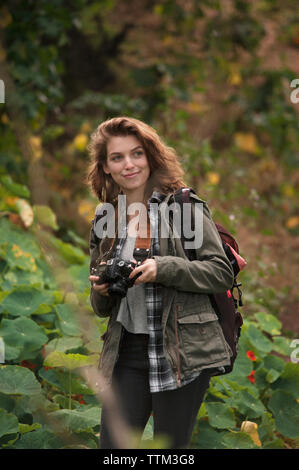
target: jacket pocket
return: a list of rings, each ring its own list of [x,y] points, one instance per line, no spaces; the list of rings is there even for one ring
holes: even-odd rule
[[[229,357],[229,352],[223,333],[216,314],[208,312],[209,313],[201,313],[186,315],[178,319],[179,331],[181,347],[185,362],[188,368],[193,368],[211,365]]]

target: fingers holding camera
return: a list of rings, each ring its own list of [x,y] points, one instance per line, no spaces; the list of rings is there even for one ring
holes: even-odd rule
[[[156,259],[146,259],[141,265],[137,267],[130,273],[129,278],[133,278],[136,274],[141,273],[142,273],[136,280],[134,284],[135,285],[148,282],[153,282],[156,280],[157,270],[157,264],[155,260]]]
[[[99,280],[99,276],[91,275],[89,277],[90,282],[91,280],[92,288],[101,295],[108,296],[108,288],[109,284],[108,283],[100,284],[96,284],[96,280],[97,282]]]

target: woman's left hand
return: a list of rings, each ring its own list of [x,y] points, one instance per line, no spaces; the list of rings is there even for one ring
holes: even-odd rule
[[[153,282],[156,280],[157,270],[157,264],[155,260],[153,259],[146,259],[141,265],[137,267],[130,273],[129,278],[133,277],[137,274],[141,272],[143,273],[136,279],[136,280],[134,284],[135,285],[148,282]]]

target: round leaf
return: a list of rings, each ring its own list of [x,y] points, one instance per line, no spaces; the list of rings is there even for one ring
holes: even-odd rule
[[[48,341],[48,337],[44,333],[42,328],[35,322],[28,318],[20,317],[14,320],[6,319],[2,320],[0,331],[0,334],[3,338],[5,343],[6,355],[8,347],[14,348],[18,348],[20,352],[21,350],[29,351],[37,351]]]
[[[32,287],[22,286],[12,291],[9,295],[8,294],[5,298],[2,303],[3,310],[15,316],[29,316],[39,308],[41,304],[50,304],[53,300],[52,294],[45,291],[40,291],[39,289]]]
[[[299,404],[293,396],[289,393],[285,391],[281,390],[277,390],[271,395],[268,406],[271,411],[272,411],[278,431],[285,436],[292,439],[296,439],[299,438]]]
[[[80,409],[70,410],[64,409],[60,410],[50,413],[51,418],[52,417],[64,426],[68,431],[73,432],[86,431],[100,424],[101,411],[100,407],[91,407],[86,409]]]
[[[261,312],[255,314],[255,318],[256,318],[263,331],[264,331],[272,335],[280,335],[281,331],[282,323],[273,315]]]
[[[222,429],[235,426],[235,421],[233,409],[229,407],[224,403],[212,402],[206,402],[206,408],[209,418],[210,425],[213,427]]]
[[[229,432],[225,433],[222,440],[222,444],[227,448],[232,449],[252,449],[257,447],[254,443],[250,436],[247,433],[243,432]]]
[[[17,433],[19,429],[18,425],[18,421],[17,417],[13,414],[7,412],[6,410],[0,409],[0,438],[5,435],[8,434],[13,434]]]
[[[5,366],[0,366],[0,392],[4,394],[13,395],[29,395],[29,396],[40,393],[41,389],[40,383],[37,380],[33,372],[26,368],[20,366],[9,365]]]
[[[264,334],[255,326],[251,324],[247,329],[246,331],[246,335],[248,338],[253,347],[257,349],[260,353],[264,354],[269,353],[272,349],[272,342],[264,336]]]

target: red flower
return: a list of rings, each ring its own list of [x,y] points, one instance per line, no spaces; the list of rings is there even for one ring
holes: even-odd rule
[[[255,356],[254,352],[249,350],[248,352],[247,350],[247,354],[246,352],[248,358],[252,361],[255,361],[256,360],[256,356]]]
[[[53,369],[53,367],[48,366],[44,366],[44,368],[47,372],[49,369]]]
[[[25,360],[21,361],[20,365],[23,367],[28,368],[32,370],[34,370],[36,367],[37,366],[33,363],[29,361]]]
[[[83,398],[83,395],[81,394],[77,394],[72,396],[73,399],[78,401],[81,404],[86,404],[86,403]]]
[[[254,374],[255,376],[255,370],[252,370],[250,374],[248,376],[249,381],[254,384],[255,383],[255,379]]]

